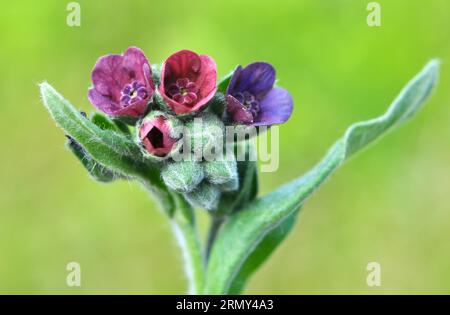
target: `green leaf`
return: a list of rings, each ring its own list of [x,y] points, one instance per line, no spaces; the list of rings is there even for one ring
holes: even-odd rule
[[[69,138],[66,145],[71,151],[78,159],[88,172],[93,179],[105,183],[110,182],[121,177],[105,167],[95,161],[75,140]]]
[[[102,114],[98,113],[94,113],[91,118],[91,121],[101,129],[104,130],[120,131],[119,130],[112,120]]]
[[[129,128],[127,124],[124,123],[118,119],[113,118],[112,121],[121,132],[127,135],[130,135],[131,137],[131,133]]]
[[[92,122],[103,130],[109,130],[117,132],[121,132],[127,135],[130,135],[130,131],[128,126],[119,120],[117,119],[111,119],[102,114],[96,112],[92,115],[91,120]]]
[[[135,143],[128,137],[123,134],[110,130],[104,130],[85,117],[66,100],[52,87],[47,82],[40,84],[41,95],[45,106],[56,123],[64,132],[80,144],[89,156],[98,163],[115,173],[122,175],[128,178],[137,179],[148,189],[155,193],[166,210],[169,214],[173,213],[174,207],[174,202],[161,179],[158,168],[149,163],[145,162],[139,149]]]
[[[217,85],[217,91],[225,94],[228,87],[230,81],[233,75],[234,71],[235,70],[233,70],[222,78]]]
[[[296,213],[305,200],[350,156],[370,144],[381,135],[404,122],[414,114],[428,97],[437,81],[439,68],[439,62],[431,61],[422,71],[407,84],[384,115],[374,119],[354,124],[347,129],[343,137],[334,144],[323,159],[311,170],[307,174],[248,204],[245,208],[231,216],[226,222],[220,231],[212,250],[208,266],[204,294],[226,294],[238,291],[251,273],[269,254],[273,250],[273,246],[265,250],[267,237],[273,237],[277,228]]]
[[[140,156],[138,147],[129,139],[121,135],[110,130],[103,130],[86,118],[48,84],[43,82],[40,87],[43,100],[45,105],[58,126],[62,128],[65,132],[83,146],[84,149],[96,160],[100,163],[120,173],[131,175],[136,175],[138,169],[143,167]]]
[[[264,237],[255,249],[253,250],[240,268],[238,273],[233,281],[228,293],[231,294],[240,294],[249,278],[255,270],[257,270],[277,247],[286,237],[292,229],[295,223],[298,212],[297,210],[284,220],[266,235]]]

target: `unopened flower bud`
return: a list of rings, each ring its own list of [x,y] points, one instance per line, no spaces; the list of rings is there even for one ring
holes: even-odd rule
[[[137,129],[139,143],[143,151],[145,156],[157,159],[163,158],[169,155],[178,147],[179,136],[175,133],[174,129],[180,123],[177,119],[161,112],[156,111],[152,112],[144,118]]]
[[[197,186],[204,178],[204,172],[201,164],[195,161],[181,161],[179,162],[175,162],[167,163],[164,167],[161,172],[162,177],[166,185],[173,190],[184,193],[193,191]]]

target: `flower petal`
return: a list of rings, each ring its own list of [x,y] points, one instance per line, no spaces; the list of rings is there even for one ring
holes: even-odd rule
[[[122,63],[123,73],[128,76],[128,80],[135,80],[144,83],[148,87],[154,90],[154,85],[151,79],[151,71],[148,60],[144,53],[140,48],[132,46],[127,49],[123,55]]]
[[[227,88],[226,94],[231,94],[232,92],[235,93],[236,87],[237,82],[239,81],[240,75],[243,69],[241,65],[238,65],[234,71]],[[236,92],[238,92],[237,90]]]
[[[293,108],[293,101],[292,97],[288,91],[282,88],[274,88],[268,92],[260,102],[260,110],[258,116],[253,124],[254,126],[263,125],[271,125],[285,123],[291,115]]]
[[[190,92],[197,93],[198,89],[197,90],[197,85],[195,83],[191,82],[189,82],[186,87],[187,91]]]
[[[253,121],[253,116],[251,112],[241,103],[235,98],[231,95],[227,95],[226,99],[227,103],[227,111],[230,116],[232,121],[238,123],[247,124],[251,124]]]
[[[90,88],[88,92],[88,97],[90,101],[95,107],[109,115],[113,115],[114,112],[120,109],[120,106],[116,103],[111,100],[112,99],[101,94],[94,88]]]
[[[125,82],[123,82],[118,78],[121,78],[120,72],[122,60],[122,56],[118,55],[107,55],[99,58],[95,64],[91,75],[93,84],[95,89],[101,94],[105,96],[110,96],[116,100],[120,97],[120,93],[123,86]]]
[[[217,71],[217,67],[215,62],[210,56],[204,55],[200,56],[201,61],[201,65],[200,72],[198,78],[194,81],[198,89],[198,94],[200,94],[200,97],[205,98],[205,96],[210,96],[211,92],[216,90]],[[210,100],[208,98],[205,102]]]
[[[260,98],[272,88],[275,81],[275,70],[271,64],[264,62],[256,62],[247,66],[241,71],[233,75],[232,82],[230,82],[230,94],[247,91],[252,94],[258,98]]]
[[[184,102],[188,104],[191,104],[197,100],[197,95],[194,93],[191,92],[187,93],[184,97]]]
[[[144,99],[133,103],[128,106],[124,107],[122,107],[118,110],[117,110],[110,114],[112,116],[122,116],[137,117],[141,116],[146,112],[148,105],[148,99]]]
[[[175,113],[182,114],[196,111],[206,104],[214,95],[216,91],[216,82],[217,76],[216,65],[213,59],[205,54],[200,56],[193,52],[188,50],[183,50],[173,54],[163,63],[161,74],[161,82],[159,90],[164,100]],[[186,78],[196,84],[197,92],[196,90],[197,98],[191,105],[187,106],[178,101],[169,91],[169,87],[178,80]]]
[[[189,80],[190,79],[184,78],[179,78],[178,80],[177,78],[176,85],[180,88],[186,88],[187,84],[188,86]]]
[[[162,67],[161,76],[162,80],[161,85],[166,85],[171,83],[175,83],[177,79],[187,78],[191,81],[195,81],[201,66],[201,60],[199,55],[194,52],[187,50],[181,50],[171,55],[164,63]]]
[[[154,85],[151,76],[150,64],[142,50],[136,47],[130,47],[125,51],[123,55],[108,55],[100,57],[94,66],[92,73],[93,89],[89,89],[88,96],[92,104],[109,115],[116,116],[124,115],[136,117],[141,115],[146,111],[148,100],[152,97],[154,90]],[[145,92],[140,91],[140,97],[146,99],[125,107],[123,105],[128,102],[120,102],[123,89],[126,95],[133,89],[140,87],[145,88]]]

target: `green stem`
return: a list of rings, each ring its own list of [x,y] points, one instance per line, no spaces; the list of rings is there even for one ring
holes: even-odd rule
[[[191,206],[187,204],[183,197],[177,195],[175,196],[175,201],[177,208],[171,221],[174,233],[182,251],[185,266],[185,270],[189,283],[189,294],[201,294],[203,290],[205,273],[205,267],[195,219],[194,211]]]

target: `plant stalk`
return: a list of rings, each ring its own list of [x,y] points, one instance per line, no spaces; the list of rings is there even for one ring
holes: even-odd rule
[[[182,252],[184,263],[184,267],[189,283],[188,294],[201,294],[203,290],[205,273],[204,258],[202,254],[201,244],[198,235],[197,227],[194,212],[191,206],[186,203],[183,197],[176,195],[175,200],[177,208],[171,220],[174,233]]]

